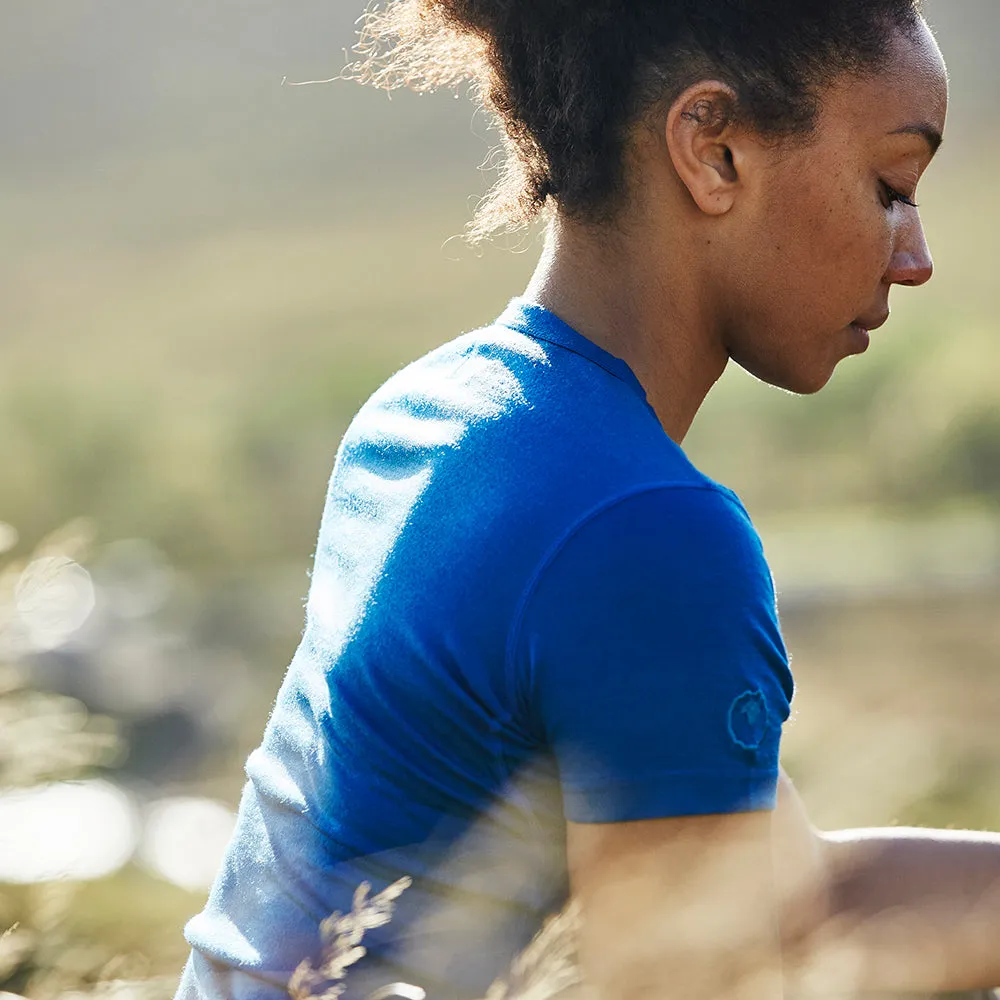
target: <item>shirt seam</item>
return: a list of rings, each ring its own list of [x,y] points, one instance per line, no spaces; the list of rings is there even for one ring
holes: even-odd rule
[[[728,780],[742,781],[772,778],[778,771],[777,765],[771,767],[739,770],[673,769],[651,772],[647,777],[619,778],[580,782],[568,782],[567,787],[572,791],[578,791],[582,789],[594,789],[625,786],[642,786],[664,778],[694,777],[701,778],[711,777]]]
[[[689,490],[714,493],[721,497],[744,518],[749,519],[742,504],[727,488],[712,482],[694,483],[658,482],[638,486],[595,505],[570,524],[545,552],[528,579],[516,605],[508,631],[505,653],[505,672],[517,706],[520,702],[515,670],[515,657],[528,605],[540,581],[542,576],[572,539],[589,524],[601,515],[626,501],[645,494],[661,491]]]
[[[614,370],[602,361],[558,340],[522,326],[513,326],[508,323],[503,323],[507,328],[536,340],[561,348],[587,361],[596,365],[622,383],[628,385],[638,396],[640,389],[631,380],[624,378],[622,374]]]
[[[506,318],[502,316],[496,321],[497,325],[535,340],[543,342],[567,351],[597,366],[623,384],[648,405],[648,398],[644,388],[627,362],[605,351],[608,356],[624,368],[629,377],[616,370],[598,356],[593,356],[552,336],[538,331],[521,317],[512,317]],[[587,339],[580,334],[558,317],[534,303],[525,303],[544,311],[555,320],[566,325],[569,330],[583,339]],[[604,351],[598,345],[588,341],[596,351]]]

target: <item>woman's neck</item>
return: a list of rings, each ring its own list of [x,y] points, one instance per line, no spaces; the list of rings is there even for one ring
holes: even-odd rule
[[[689,252],[659,246],[654,249],[633,229],[589,226],[557,217],[551,221],[540,260],[524,296],[548,309],[596,344],[626,362],[635,373],[667,434],[680,445],[710,388],[721,375],[729,358],[714,331],[714,325]]]

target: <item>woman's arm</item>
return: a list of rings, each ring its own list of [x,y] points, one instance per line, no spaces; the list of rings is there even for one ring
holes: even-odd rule
[[[515,648],[538,727],[556,757],[563,796],[571,887],[582,903],[581,964],[602,1000],[676,996],[689,1000],[775,1000],[781,993],[780,952],[771,841],[781,726],[788,717],[792,683],[776,617],[773,588],[758,540],[740,504],[711,485],[671,486],[641,488],[587,517],[546,565],[530,595]]]
[[[776,1000],[782,995],[780,949],[771,855],[771,813],[759,812],[612,823],[568,824],[568,857],[573,891],[583,906],[579,953],[583,974],[599,999],[632,1000],[669,995],[691,1000],[733,998],[744,1000]]]
[[[781,890],[783,952],[786,980],[795,991],[810,994],[861,991],[951,991],[992,988],[1000,984],[1000,834],[894,828],[819,833],[808,824],[800,798],[783,774],[775,823],[775,849]]]
[[[799,795],[783,773],[777,811],[597,824],[567,824],[572,889],[584,907],[579,959],[598,996],[627,1000],[662,994],[664,986],[686,997],[778,998],[782,993],[782,972],[788,993],[806,996],[876,992],[934,992],[991,988],[1000,982],[1000,834],[894,828],[820,833],[810,825]]]

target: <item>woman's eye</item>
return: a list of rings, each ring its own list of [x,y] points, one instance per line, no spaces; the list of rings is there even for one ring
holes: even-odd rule
[[[917,207],[917,205],[911,198],[904,195],[882,180],[881,184],[883,195],[884,204],[886,208],[891,208],[894,204],[899,203],[911,207]]]

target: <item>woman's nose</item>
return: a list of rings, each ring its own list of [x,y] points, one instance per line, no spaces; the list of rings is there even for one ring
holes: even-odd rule
[[[886,277],[888,283],[912,286],[924,285],[932,277],[934,265],[920,219],[914,214],[914,219],[900,232]]]

